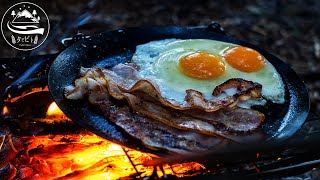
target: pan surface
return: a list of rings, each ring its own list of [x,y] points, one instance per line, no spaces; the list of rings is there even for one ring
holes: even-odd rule
[[[266,119],[261,128],[266,137],[266,141],[282,141],[293,135],[303,124],[309,112],[309,98],[307,90],[304,84],[293,70],[286,64],[271,54],[255,46],[237,39],[233,37],[219,34],[209,31],[178,27],[166,26],[167,27],[157,26],[155,27],[146,27],[130,28],[107,32],[95,35],[87,39],[85,39],[69,47],[60,54],[53,63],[50,69],[48,78],[49,88],[53,98],[65,114],[75,122],[96,134],[112,141],[129,147],[146,151],[139,140],[135,139],[127,134],[122,130],[95,111],[89,110],[87,102],[83,101],[73,101],[65,99],[63,95],[64,87],[71,84],[78,76],[80,67],[91,67],[95,66],[104,67],[112,67],[119,63],[122,63],[130,61],[137,45],[146,43],[151,41],[171,38],[184,39],[210,39],[233,43],[252,48],[258,51],[270,61],[280,74],[285,85],[286,93],[285,104],[268,106],[260,110],[266,115]]]

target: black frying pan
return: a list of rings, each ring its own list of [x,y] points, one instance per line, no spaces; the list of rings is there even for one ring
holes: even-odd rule
[[[133,148],[148,151],[150,149],[144,148],[138,140],[131,137],[121,129],[100,115],[96,112],[89,109],[87,102],[66,100],[63,95],[63,91],[64,87],[71,84],[78,76],[80,67],[91,67],[95,66],[106,67],[111,67],[117,64],[129,61],[134,53],[137,45],[146,43],[151,41],[171,38],[184,39],[210,39],[233,43],[253,48],[258,51],[268,59],[275,67],[281,76],[284,82],[286,90],[286,103],[279,105],[268,105],[260,110],[266,115],[266,120],[263,124],[261,130],[265,135],[267,141],[281,141],[286,139],[291,136],[301,127],[307,116],[309,111],[309,98],[307,90],[304,84],[293,70],[286,64],[271,54],[255,46],[232,37],[204,30],[178,27],[140,27],[125,29],[98,34],[83,40],[69,47],[60,54],[53,63],[50,69],[48,78],[50,91],[54,99],[63,112],[75,122],[96,134],[114,142]]]

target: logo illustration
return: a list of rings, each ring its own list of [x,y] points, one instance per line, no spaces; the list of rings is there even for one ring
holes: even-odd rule
[[[22,2],[14,5],[9,8],[5,13],[2,19],[1,24],[1,28],[2,34],[7,43],[13,47],[19,50],[23,50],[25,51],[34,49],[40,46],[46,39],[48,35],[50,27],[49,20],[44,10],[37,5],[33,3],[27,2]]]

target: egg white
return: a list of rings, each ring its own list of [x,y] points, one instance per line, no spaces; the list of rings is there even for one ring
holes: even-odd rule
[[[223,59],[222,54],[225,49],[239,45],[214,40],[196,39],[181,40],[179,39],[168,39],[164,40],[152,41],[151,42],[137,46],[136,51],[132,58],[132,61],[141,67],[138,73],[141,78],[151,80],[157,84],[161,94],[165,99],[183,104],[187,89],[193,89],[203,93],[206,99],[211,100],[215,100],[223,98],[223,96],[217,97],[212,97],[212,92],[215,87],[232,78],[240,78],[262,84],[262,96],[265,98],[270,100],[275,103],[284,103],[284,97],[285,91],[283,82],[281,77],[271,63],[266,60],[266,65],[260,71],[249,73],[240,71],[232,67]],[[225,72],[217,78],[208,80],[201,80],[190,77],[184,74],[180,71],[178,66],[179,60],[181,57],[194,52],[208,52],[218,56],[221,58],[225,65]],[[224,96],[233,94],[237,91],[231,88]]]

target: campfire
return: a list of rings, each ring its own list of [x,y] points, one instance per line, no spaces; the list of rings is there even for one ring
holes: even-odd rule
[[[25,114],[19,118],[16,117],[13,109],[11,112],[10,108],[15,109],[12,104],[25,100],[23,98],[36,93],[44,93],[49,90],[45,88],[40,91],[39,89],[23,94],[23,96],[7,99],[6,104],[2,109],[2,115],[8,122],[14,119],[20,126],[28,124],[28,129],[33,129],[42,125],[56,127],[57,125],[61,126],[74,127],[67,131],[59,131],[52,132],[45,130],[38,130],[36,134],[25,133],[20,137],[16,136],[14,141],[11,134],[6,134],[0,135],[0,153],[3,146],[10,147],[5,150],[8,154],[15,155],[9,163],[1,169],[2,173],[8,179],[71,179],[110,179],[155,177],[161,178],[165,176],[172,175],[176,177],[183,177],[196,175],[199,170],[206,170],[205,166],[196,162],[189,162],[180,164],[166,165],[161,167],[144,166],[144,162],[153,158],[160,158],[152,154],[149,154],[127,148],[104,139],[90,132],[75,125],[59,108],[55,102],[50,102],[46,112],[41,114],[45,114],[45,117],[31,117]],[[38,126],[31,126],[37,123]],[[31,118],[26,120],[26,117]]]

